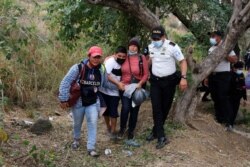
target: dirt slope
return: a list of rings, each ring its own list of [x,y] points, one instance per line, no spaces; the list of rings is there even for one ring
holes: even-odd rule
[[[72,129],[71,128],[72,121],[67,112],[63,111],[56,107],[56,101],[52,101],[45,102],[46,105],[38,110],[25,110],[15,109],[7,114],[5,121],[6,123],[6,131],[10,134],[10,138],[8,142],[3,144],[1,149],[4,157],[6,166],[47,166],[51,165],[58,166],[108,166],[116,167],[131,166],[157,166],[161,167],[170,166],[192,166],[198,167],[203,166],[210,167],[208,166],[246,167],[250,166],[250,139],[234,133],[225,132],[224,127],[214,121],[212,115],[208,113],[199,113],[191,123],[196,128],[185,127],[169,122],[166,126],[166,131],[170,138],[171,143],[161,150],[155,150],[155,141],[148,143],[144,140],[152,125],[151,109],[151,105],[149,101],[142,106],[138,123],[136,135],[137,140],[143,145],[139,148],[129,148],[124,145],[123,140],[115,143],[110,141],[107,135],[103,119],[99,119],[98,138],[97,147],[101,154],[98,159],[94,159],[86,155],[86,122],[84,122],[83,129],[82,147],[75,152],[70,149]],[[49,133],[41,136],[32,135],[28,130],[15,125],[11,125],[11,119],[15,118],[19,120],[33,120],[26,117],[30,115],[32,111],[36,118],[40,116],[47,117],[52,116],[54,129]],[[109,156],[104,155],[104,150],[109,147],[113,153]],[[55,116],[54,111],[60,111],[61,116]],[[33,144],[37,149],[31,153],[29,153],[32,149]],[[34,157],[33,153],[37,152],[38,159]],[[128,150],[132,152],[132,156],[127,155]],[[44,155],[45,159],[39,158]]]

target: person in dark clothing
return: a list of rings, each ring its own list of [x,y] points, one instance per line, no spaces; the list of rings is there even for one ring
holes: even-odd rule
[[[232,77],[231,90],[231,97],[230,99],[233,111],[232,112],[230,116],[230,130],[233,128],[238,111],[239,110],[240,102],[242,98],[246,101],[247,99],[247,97],[245,83],[245,78],[243,72],[244,63],[240,61],[236,63],[235,63],[233,67]]]
[[[244,57],[245,66],[245,70],[249,70],[250,68],[250,48]]]
[[[208,83],[211,94],[212,100],[214,101],[215,117],[217,121],[217,122],[226,124],[226,128],[228,128],[230,123],[229,119],[232,112],[232,108],[230,100],[230,95],[231,81],[232,77],[231,74],[230,63],[236,63],[237,61],[237,57],[234,51],[231,51],[217,66],[211,74],[208,79]],[[219,31],[215,31],[210,33],[209,32],[210,38],[210,44],[213,46],[208,50],[209,54],[210,54],[218,47],[222,44],[223,40],[223,32]]]
[[[205,82],[205,80],[203,80],[200,87],[198,87],[198,91],[203,92],[205,92],[202,98],[202,102],[207,102],[212,100],[208,98],[208,96],[210,93],[209,87],[208,86]]]
[[[150,91],[152,107],[152,111],[154,124],[151,132],[146,138],[147,141],[154,141],[152,140],[157,139],[156,149],[160,149],[170,142],[169,141],[165,133],[164,128],[165,123],[173,101],[177,85],[179,85],[180,90],[182,91],[186,90],[188,86],[187,79],[187,63],[185,58],[181,51],[180,47],[172,41],[168,40],[165,31],[164,27],[158,26],[151,31],[151,35],[152,43],[148,46],[151,65],[152,65],[150,77]],[[178,62],[180,66],[180,72],[177,71],[176,64]]]

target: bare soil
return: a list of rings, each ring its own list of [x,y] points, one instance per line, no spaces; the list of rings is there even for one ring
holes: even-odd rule
[[[85,120],[82,130],[83,131],[80,150],[72,151],[70,147],[72,139],[72,121],[69,115],[69,112],[63,111],[58,108],[56,99],[52,100],[49,97],[40,108],[36,110],[32,109],[25,109],[15,108],[6,113],[5,122],[5,130],[9,133],[9,138],[8,142],[1,145],[1,150],[5,166],[49,166],[70,167],[95,166],[99,167],[110,166],[114,167],[135,166],[161,167],[172,166],[187,166],[198,167],[202,166],[229,167],[246,167],[250,166],[250,139],[242,135],[235,133],[225,131],[223,126],[214,121],[212,113],[207,111],[211,109],[212,103],[198,105],[196,117],[189,123],[193,126],[183,126],[170,121],[166,124],[165,129],[171,142],[161,150],[155,149],[156,140],[150,143],[145,141],[145,137],[149,133],[152,126],[152,114],[150,100],[143,104],[140,111],[136,135],[136,139],[143,145],[139,148],[132,148],[124,145],[124,141],[114,142],[110,140],[107,134],[105,124],[102,118],[99,119],[97,148],[101,155],[98,159],[94,158],[88,156],[86,152],[86,124]],[[46,118],[52,117],[53,130],[46,134],[38,136],[33,134],[26,129],[11,123],[13,119],[20,120],[28,120],[33,121],[41,116]],[[112,154],[107,156],[103,153],[106,148],[112,149]],[[132,156],[129,156],[127,152],[128,150],[132,152]],[[61,116],[56,116],[55,112],[59,112]],[[244,125],[236,125],[239,129]],[[250,108],[247,106],[248,113]],[[34,118],[27,117],[33,116]]]

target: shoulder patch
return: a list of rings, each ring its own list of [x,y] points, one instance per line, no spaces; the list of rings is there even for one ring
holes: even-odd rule
[[[177,45],[173,42],[169,42],[170,45],[174,46]]]

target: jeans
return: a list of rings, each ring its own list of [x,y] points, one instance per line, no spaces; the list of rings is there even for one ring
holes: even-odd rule
[[[87,149],[90,150],[96,149],[95,148],[96,140],[97,130],[98,112],[99,104],[100,106],[99,101],[98,102],[89,106],[76,106],[72,107],[73,121],[73,133],[74,139],[79,139],[81,134],[81,129],[84,117],[84,115],[86,115],[87,123],[87,129],[88,133],[87,138]]]
[[[128,118],[129,115],[129,123],[128,127],[129,127],[128,131],[129,133],[133,133],[135,129],[137,123],[138,115],[140,107],[140,105],[135,107],[132,107],[132,99],[124,96],[122,95],[124,94],[120,93],[121,96],[122,106],[120,118],[120,129],[122,130],[126,130],[126,129]]]

